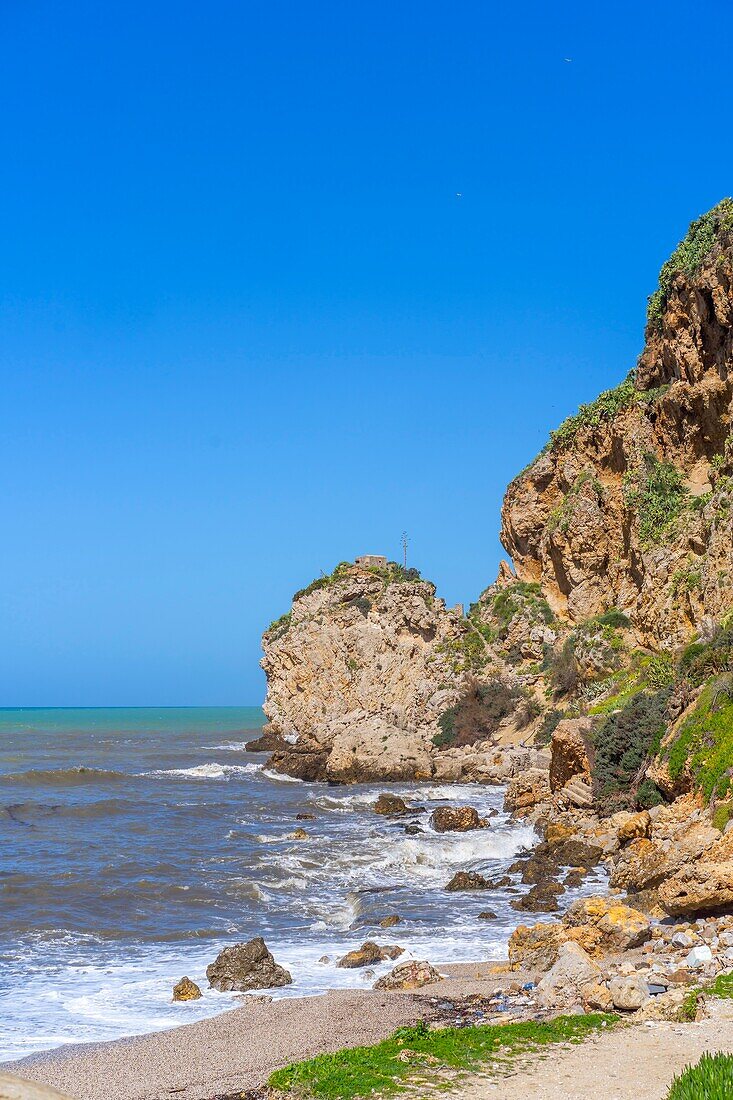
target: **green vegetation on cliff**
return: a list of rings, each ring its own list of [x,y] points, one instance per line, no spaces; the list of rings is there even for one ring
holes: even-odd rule
[[[654,454],[646,453],[642,464],[637,470],[631,471],[624,477],[624,497],[626,505],[636,515],[641,546],[649,546],[659,543],[669,531],[686,506],[689,495],[683,484],[682,474],[670,463],[660,461]]]
[[[725,231],[733,229],[733,199],[725,198],[712,209],[690,224],[686,235],[660,270],[658,289],[649,297],[647,311],[648,322],[656,328],[661,328],[662,320],[671,287],[675,277],[680,273],[692,278],[711,251],[721,230]]]

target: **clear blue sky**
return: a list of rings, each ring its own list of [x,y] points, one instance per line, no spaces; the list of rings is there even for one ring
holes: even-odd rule
[[[0,349],[4,529],[0,545],[0,703],[6,705],[232,704],[260,702],[259,634],[311,577],[362,551],[398,556],[400,533],[409,531],[411,559],[450,602],[469,600],[494,578],[501,553],[497,538],[502,490],[565,415],[626,375],[641,348],[645,305],[661,264],[693,218],[733,190],[731,55],[733,7],[726,2],[580,3],[292,2],[48,2],[5,0],[0,5],[0,234]]]

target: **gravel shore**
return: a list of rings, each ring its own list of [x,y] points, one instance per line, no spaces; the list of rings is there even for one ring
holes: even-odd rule
[[[461,998],[475,993],[487,995],[507,979],[491,974],[493,964],[476,963],[440,967],[447,980],[411,992],[333,991],[321,997],[277,999],[246,997],[242,1006],[205,1020],[164,1031],[105,1043],[65,1047],[1,1066],[6,1071],[55,1087],[74,1100],[166,1100],[209,1100],[218,1095],[253,1088],[265,1082],[273,1070],[297,1060],[347,1047],[377,1042],[398,1027],[413,1023],[433,1013],[431,998]]]

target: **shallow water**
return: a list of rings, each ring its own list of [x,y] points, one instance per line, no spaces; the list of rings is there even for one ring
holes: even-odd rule
[[[0,710],[0,1061],[70,1042],[97,1041],[171,1026],[213,1014],[237,1002],[234,996],[206,990],[205,967],[224,945],[263,934],[277,960],[293,971],[294,983],[277,996],[312,994],[339,986],[368,987],[375,977],[318,962],[324,954],[336,959],[368,937],[398,943],[414,956],[444,962],[502,957],[510,931],[521,921],[505,891],[447,894],[443,888],[456,869],[475,869],[498,875],[535,836],[500,813],[485,832],[437,835],[429,829],[426,811],[410,817],[426,831],[406,836],[403,823],[375,816],[371,807],[382,786],[333,787],[302,783],[267,771],[264,755],[244,751],[264,721],[260,708],[206,709]],[[503,791],[493,787],[423,784],[390,787],[428,810],[444,804],[471,803],[483,813],[501,807]],[[171,986],[185,973],[200,984],[206,995],[198,1002],[173,1005]],[[396,911],[404,923],[386,931],[376,929],[377,920]],[[310,839],[295,841],[287,835],[301,825]],[[497,912],[496,922],[477,919],[484,908]],[[316,820],[296,821],[296,813],[313,813]]]

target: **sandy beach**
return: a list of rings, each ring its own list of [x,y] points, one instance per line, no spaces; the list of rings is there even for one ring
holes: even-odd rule
[[[447,979],[413,992],[333,991],[323,996],[269,1001],[263,997],[247,997],[241,1006],[215,1017],[165,1031],[99,1044],[72,1045],[1,1066],[3,1070],[52,1086],[75,1100],[160,1100],[171,1096],[184,1100],[205,1100],[262,1085],[276,1068],[321,1053],[378,1041],[397,1028],[438,1014],[432,1000],[457,999],[476,993],[487,995],[507,980],[490,972],[496,964],[478,963],[440,967]],[[520,973],[512,976],[515,981],[527,977]]]

